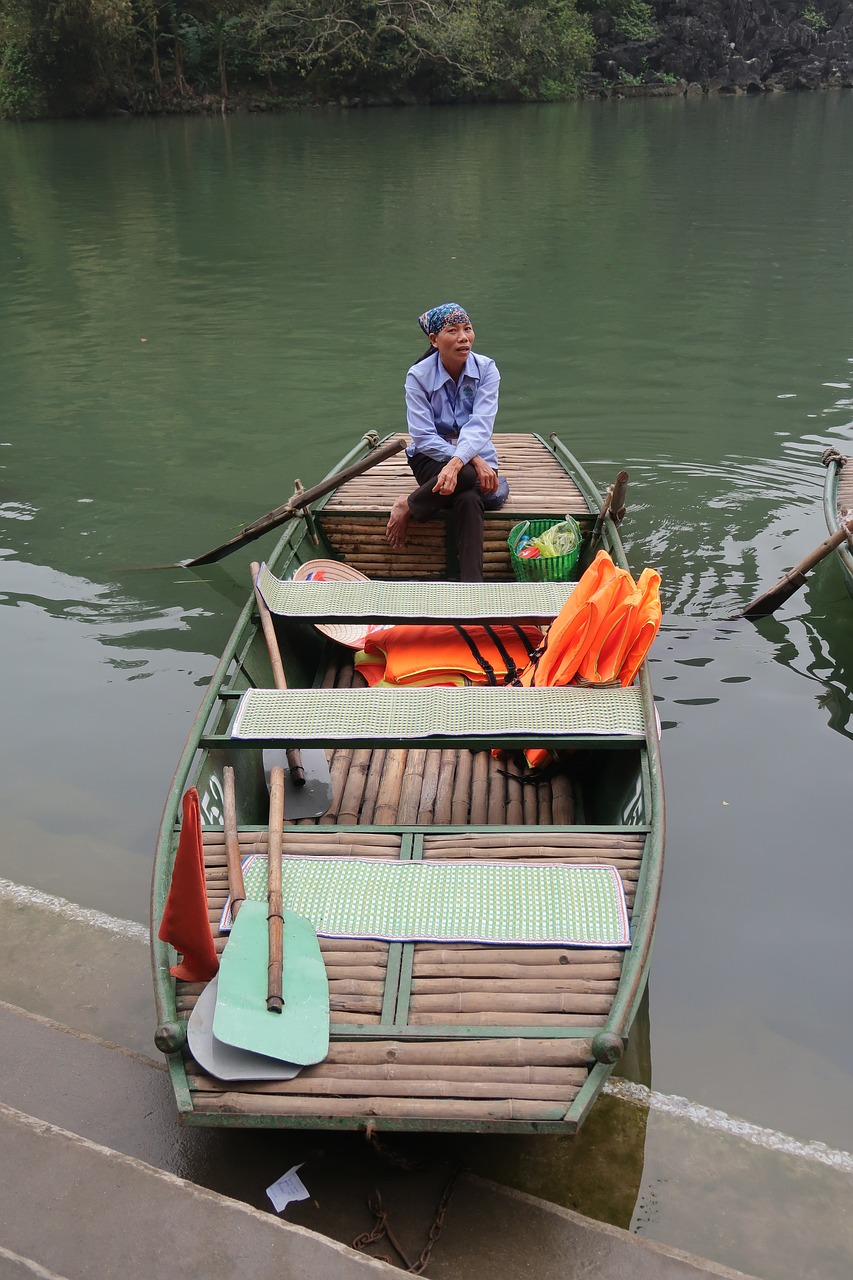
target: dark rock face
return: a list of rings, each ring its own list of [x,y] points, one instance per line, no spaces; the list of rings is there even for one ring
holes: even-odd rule
[[[853,86],[853,0],[652,0],[646,5],[633,0],[622,0],[611,8],[604,6],[592,13],[592,23],[598,44],[587,86],[588,92],[610,95],[663,83],[678,86],[678,91],[738,94],[778,90]]]

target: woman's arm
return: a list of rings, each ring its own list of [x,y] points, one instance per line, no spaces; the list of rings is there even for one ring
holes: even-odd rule
[[[413,374],[409,373],[406,378],[405,389],[407,424],[410,436],[416,451],[439,461],[446,461],[454,455],[454,447],[440,436],[436,429],[432,408],[423,386]]]
[[[498,407],[498,398],[500,375],[494,362],[490,362],[489,366],[478,384],[470,417],[461,429],[455,452],[465,464],[481,453],[491,440]]]

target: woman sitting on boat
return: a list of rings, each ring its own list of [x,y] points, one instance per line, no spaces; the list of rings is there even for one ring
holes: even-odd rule
[[[423,523],[449,508],[453,511],[461,581],[483,582],[484,508],[498,509],[508,497],[508,483],[498,475],[498,460],[492,437],[498,405],[499,372],[493,360],[473,352],[474,331],[466,311],[457,303],[444,303],[424,313],[417,321],[431,343],[427,352],[408,370],[405,386],[408,429],[412,442],[407,451],[408,461],[419,486],[414,492],[398,496],[392,507],[386,533],[390,544],[395,550],[405,545],[410,518]]]

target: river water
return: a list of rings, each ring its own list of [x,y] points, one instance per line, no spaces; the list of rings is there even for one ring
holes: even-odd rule
[[[400,428],[403,371],[424,345],[414,317],[440,300],[460,299],[474,316],[478,349],[496,358],[503,374],[500,429],[560,432],[603,489],[623,465],[632,475],[624,540],[635,572],[650,563],[663,573],[664,623],[651,658],[661,717],[668,806],[667,864],[648,1005],[652,1086],[796,1137],[853,1149],[849,948],[853,871],[847,842],[853,687],[853,609],[835,563],[827,560],[775,616],[756,625],[723,621],[823,540],[820,454],[830,444],[852,453],[853,419],[853,174],[842,143],[853,127],[853,96],[833,93],[751,99],[301,113],[278,116],[0,126],[0,595],[3,654],[0,876],[121,917],[145,921],[152,846],[167,786],[205,685],[246,592],[247,553],[201,573],[136,567],[169,564],[213,546],[290,495],[294,476],[312,484],[366,431]]]

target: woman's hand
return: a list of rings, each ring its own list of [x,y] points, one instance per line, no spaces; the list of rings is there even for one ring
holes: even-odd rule
[[[497,491],[498,481],[498,473],[482,459],[481,455],[476,455],[470,460],[475,470],[479,487],[483,494],[489,494]]]
[[[446,496],[452,494],[456,487],[458,474],[463,465],[462,460],[454,455],[445,465],[437,477],[432,491]]]

